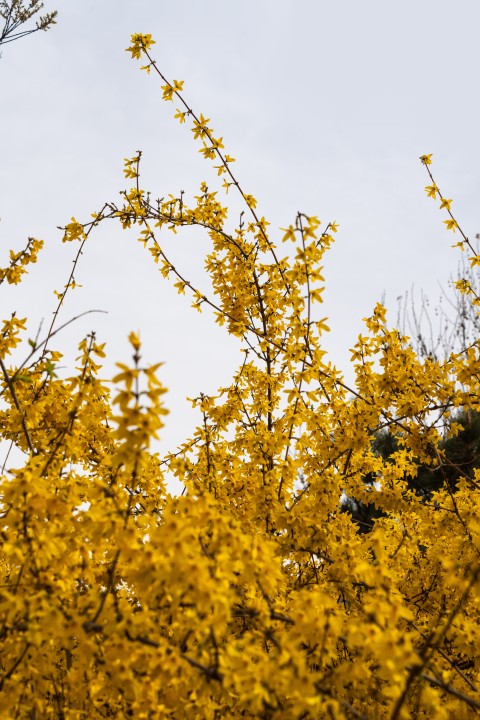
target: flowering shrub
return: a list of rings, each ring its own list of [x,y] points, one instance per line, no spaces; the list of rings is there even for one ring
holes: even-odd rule
[[[128,49],[145,71],[161,76],[164,99],[178,104],[175,117],[190,127],[204,157],[213,163],[219,183],[213,191],[204,181],[191,203],[182,194],[154,202],[141,183],[141,153],[125,161],[125,175],[132,183],[117,203],[108,203],[86,223],[73,219],[64,229],[64,241],[78,244],[74,268],[91,233],[108,219],[134,229],[160,271],[198,309],[213,312],[217,322],[243,342],[240,362],[229,386],[193,400],[202,420],[194,434],[173,453],[160,458],[152,446],[166,414],[158,368],[143,365],[138,337],[131,333],[132,363],[119,365],[113,394],[98,375],[104,348],[92,334],[80,343],[77,369],[65,380],[56,375],[60,354],[53,347],[60,307],[74,282],[73,271],[58,299],[58,308],[46,339],[33,342],[24,363],[8,365],[8,355],[19,344],[25,321],[14,316],[4,321],[0,337],[2,382],[1,437],[23,452],[21,466],[3,473],[1,484],[0,627],[0,710],[3,718],[256,718],[290,720],[322,718],[469,718],[479,710],[480,582],[480,472],[456,467],[456,487],[446,481],[449,465],[442,428],[454,436],[461,427],[452,420],[457,409],[478,410],[480,361],[477,343],[441,362],[418,358],[403,335],[387,326],[385,308],[378,303],[351,353],[356,382],[350,388],[322,350],[322,336],[329,328],[316,311],[323,294],[322,260],[338,227],[300,213],[276,241],[254,198],[243,189],[232,170],[233,162],[205,116],[195,113],[184,98],[182,81],[167,81],[152,58],[152,36],[136,34]],[[214,290],[211,296],[193,284],[168,260],[161,234],[194,225],[204,229],[212,242],[205,263]],[[457,244],[475,266],[480,260],[431,176],[431,155],[420,158],[431,178],[427,191],[447,213],[446,227],[460,236]],[[341,508],[341,493],[373,504],[382,511],[367,534]],[[42,246],[34,239],[0,271],[0,282],[17,283]],[[409,481],[421,468],[445,474],[445,482],[428,497],[416,494]],[[246,207],[236,228],[229,225],[225,195],[229,193],[239,193]],[[372,438],[386,428],[395,438],[395,450],[387,458],[373,451]],[[169,475],[183,483],[184,493],[175,498],[166,489]],[[476,307],[480,301],[468,283],[458,283]],[[363,480],[375,477],[375,489]]]

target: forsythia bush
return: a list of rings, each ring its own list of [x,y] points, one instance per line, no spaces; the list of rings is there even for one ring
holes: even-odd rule
[[[161,458],[151,448],[162,426],[164,388],[157,377],[158,366],[144,367],[137,335],[131,333],[132,364],[120,364],[113,394],[98,376],[103,349],[93,334],[80,343],[77,370],[66,380],[56,374],[61,353],[52,346],[64,297],[74,283],[73,272],[58,300],[58,308],[46,339],[32,341],[25,362],[9,365],[8,355],[20,343],[25,321],[15,316],[4,320],[0,338],[0,364],[2,376],[1,437],[23,453],[21,467],[1,471],[0,716],[4,718],[149,718],[196,719],[251,718],[305,720],[329,718],[470,718],[480,707],[480,472],[462,473],[454,489],[447,483],[430,498],[414,494],[405,481],[423,467],[437,471],[451,464],[442,449],[443,427],[456,434],[455,412],[479,409],[480,363],[478,344],[441,362],[419,359],[400,333],[387,327],[385,308],[378,304],[353,349],[355,387],[349,387],[322,351],[321,336],[328,328],[315,311],[322,297],[322,260],[337,227],[301,213],[282,233],[284,245],[276,245],[254,198],[243,190],[232,170],[233,161],[205,117],[194,112],[182,97],[182,82],[166,80],[151,57],[152,37],[136,34],[128,51],[163,80],[163,98],[177,102],[176,118],[191,125],[202,154],[214,164],[225,193],[239,193],[246,207],[238,226],[230,229],[219,192],[204,184],[190,205],[182,194],[154,202],[140,184],[140,153],[125,162],[125,174],[133,186],[83,224],[72,218],[62,239],[77,243],[75,266],[94,227],[109,219],[134,227],[165,278],[172,278],[179,292],[190,296],[194,309],[209,308],[227,332],[243,339],[241,361],[230,385],[194,401],[202,419],[195,433],[176,452]],[[215,292],[209,297],[167,259],[160,232],[194,225],[206,229],[212,245],[204,262]],[[375,504],[384,514],[364,534],[340,505],[342,494]],[[0,270],[0,280],[16,284],[40,250],[42,242],[30,239],[24,252],[11,253],[9,266]],[[480,261],[431,175],[427,192],[445,208],[447,228],[458,232],[459,246],[476,266]],[[372,437],[384,428],[396,437],[397,449],[386,460],[372,450]],[[173,475],[185,485],[182,496],[169,495],[166,484]],[[473,293],[471,286],[459,280],[459,292]],[[430,175],[431,155],[420,158]],[[375,487],[363,479],[375,476]]]

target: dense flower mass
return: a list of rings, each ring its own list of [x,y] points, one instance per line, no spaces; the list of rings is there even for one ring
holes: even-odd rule
[[[476,450],[467,464],[447,444],[465,429],[479,407],[480,360],[478,342],[442,361],[418,357],[403,334],[387,325],[385,307],[377,304],[351,352],[356,381],[350,388],[321,348],[327,321],[316,312],[323,292],[322,262],[338,226],[301,213],[276,241],[253,196],[244,191],[232,170],[233,161],[207,120],[184,101],[182,81],[167,81],[151,56],[152,36],[134,34],[129,50],[148,72],[161,76],[163,99],[177,103],[175,118],[189,124],[203,156],[212,161],[221,185],[213,190],[205,181],[190,203],[183,194],[154,202],[140,182],[141,153],[125,161],[125,176],[133,185],[84,224],[73,218],[64,229],[64,240],[77,243],[76,267],[83,246],[98,225],[110,220],[137,232],[159,269],[198,310],[208,309],[225,331],[240,338],[244,347],[230,385],[193,400],[201,419],[197,431],[174,452],[162,458],[152,449],[166,414],[158,366],[144,366],[138,337],[131,333],[132,364],[120,364],[113,391],[98,376],[104,349],[93,334],[80,343],[77,367],[67,379],[58,376],[57,322],[65,295],[75,284],[73,271],[58,299],[58,308],[46,339],[32,341],[23,364],[9,363],[9,355],[21,341],[25,320],[13,316],[3,321],[0,337],[2,386],[0,437],[23,453],[17,467],[2,471],[0,582],[0,716],[7,718],[124,718],[312,720],[321,718],[458,719],[473,717],[480,708],[480,500]],[[212,242],[205,263],[214,292],[210,295],[191,283],[168,258],[161,234],[193,225],[203,229]],[[421,158],[431,179],[426,193],[439,202],[473,266],[480,261],[431,175],[431,154]],[[0,280],[17,283],[42,246],[32,238],[23,252],[12,253]],[[344,507],[342,496],[376,509],[365,530]],[[225,194],[237,192],[246,206],[237,226],[229,224]],[[170,495],[167,480],[174,475],[185,487],[181,496]],[[480,301],[469,283],[458,285],[475,307]],[[389,452],[379,451],[379,439],[389,433]]]

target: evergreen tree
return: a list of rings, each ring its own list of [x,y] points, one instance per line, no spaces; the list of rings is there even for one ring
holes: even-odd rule
[[[405,489],[412,491],[426,502],[434,501],[434,493],[444,489],[454,494],[458,488],[458,481],[463,476],[474,482],[474,470],[480,468],[480,413],[474,410],[461,408],[451,418],[445,428],[445,436],[438,446],[441,456],[432,457],[432,464],[417,461],[417,475],[405,474]],[[349,514],[358,526],[358,532],[365,533],[372,530],[375,520],[387,514],[375,505],[375,490],[381,483],[381,478],[369,472],[362,480],[370,491],[372,499],[370,502],[343,495],[341,501],[341,511]],[[400,435],[384,429],[376,434],[372,441],[372,451],[384,460],[395,462],[395,454],[400,448]]]

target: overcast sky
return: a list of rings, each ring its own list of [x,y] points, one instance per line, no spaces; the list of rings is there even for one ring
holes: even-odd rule
[[[73,216],[82,221],[127,186],[122,174],[123,158],[143,149],[143,184],[157,197],[184,190],[193,195],[204,178],[212,188],[216,175],[201,158],[189,130],[173,119],[174,107],[161,102],[158,80],[144,73],[125,51],[132,32],[151,33],[157,42],[153,52],[162,71],[170,78],[185,80],[185,96],[196,111],[204,113],[224,140],[227,152],[237,158],[235,170],[244,189],[258,198],[260,214],[268,218],[273,233],[292,222],[298,210],[340,223],[337,241],[326,263],[325,315],[330,317],[332,334],[324,340],[334,362],[348,374],[348,351],[362,327],[361,321],[385,293],[393,324],[396,317],[396,299],[413,285],[435,299],[458,264],[453,235],[443,228],[444,216],[424,191],[428,179],[418,157],[433,152],[433,172],[468,235],[480,233],[479,50],[480,4],[477,0],[407,0],[395,3],[384,0],[177,0],[168,3],[155,0],[47,0],[46,9],[59,9],[58,23],[53,29],[4,46],[0,63],[0,257],[3,265],[9,248],[22,246],[29,235],[45,239],[47,247],[42,259],[19,289],[2,291],[1,318],[14,310],[30,319],[30,337],[43,317],[46,324],[56,303],[51,290],[63,288],[75,247],[61,244],[58,228]],[[195,420],[185,397],[211,392],[226,382],[240,360],[237,343],[215,326],[208,312],[200,316],[161,277],[146,251],[128,234],[112,224],[90,238],[75,278],[84,287],[70,296],[62,318],[97,307],[109,315],[91,315],[77,322],[58,338],[57,347],[65,350],[93,328],[109,350],[104,374],[110,377],[114,360],[128,361],[128,332],[138,330],[144,342],[144,362],[166,361],[160,376],[170,390],[166,401],[171,410],[164,433],[164,447],[171,447],[191,432]],[[166,245],[188,277],[201,277],[202,258],[209,244],[198,232],[164,236]]]

